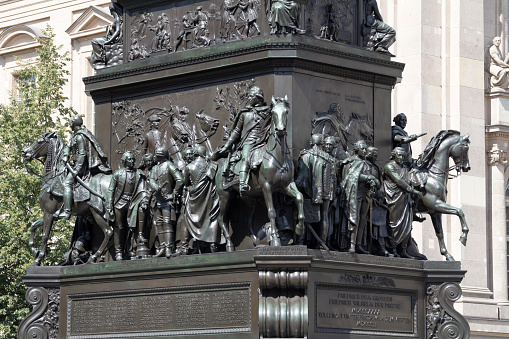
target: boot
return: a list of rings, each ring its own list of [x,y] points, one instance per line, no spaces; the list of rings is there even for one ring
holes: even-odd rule
[[[122,247],[123,232],[122,233],[123,230],[118,227],[114,227],[114,243],[115,257],[115,261],[121,261],[123,260]]]
[[[406,247],[402,247],[401,249],[400,256],[402,258],[412,259],[416,259],[416,258],[412,256],[407,253],[407,249]]]
[[[360,243],[357,243],[355,247],[355,252],[361,254],[370,254],[370,252],[364,249]]]
[[[175,251],[175,247],[174,242],[175,244],[175,236],[173,232],[165,232],[166,245],[165,248],[165,256],[168,258],[170,258]]]
[[[356,234],[355,230],[353,231],[351,231],[350,238],[350,244],[349,253],[356,253]]]
[[[165,253],[165,249],[167,245],[165,238],[165,233],[161,231],[160,231],[158,226],[156,226],[159,241],[159,245],[154,256],[155,257],[160,257],[164,255]]]
[[[241,171],[239,174],[239,190],[241,194],[244,193],[249,192],[250,188],[249,184],[248,186],[249,172],[247,171]]]
[[[59,219],[62,219],[69,220],[71,216],[71,211],[73,200],[73,194],[72,187],[68,187],[64,186],[63,203],[64,201],[64,209],[58,216]]]

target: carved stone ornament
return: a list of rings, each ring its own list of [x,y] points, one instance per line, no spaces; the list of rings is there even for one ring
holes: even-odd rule
[[[461,288],[458,283],[444,283],[440,285],[434,285],[430,284],[427,289],[426,314],[426,338],[431,339],[446,338],[455,339],[470,338],[470,328],[468,323],[462,315],[453,308],[453,303],[459,299],[462,293]]]
[[[493,144],[493,148],[489,151],[487,151],[487,164],[491,166],[500,165],[504,165],[508,163],[509,161],[508,156],[508,152],[500,149],[498,148],[498,144]]]
[[[18,332],[18,339],[24,339],[28,338],[33,339],[55,339],[59,338],[59,318],[60,296],[60,290],[56,289],[37,287],[29,288],[26,294],[26,299],[33,307],[32,313],[26,318],[23,321],[19,327]]]

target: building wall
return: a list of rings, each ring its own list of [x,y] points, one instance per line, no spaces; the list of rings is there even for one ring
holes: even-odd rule
[[[504,164],[498,162],[493,165],[487,165],[487,157],[496,142],[505,152],[508,145],[500,131],[506,128],[492,117],[492,105],[498,113],[505,110],[504,102],[485,94],[485,49],[495,35],[503,37],[503,50],[507,51],[507,20],[508,0],[490,0],[380,0],[379,4],[385,21],[397,30],[397,40],[391,49],[396,56],[395,60],[406,64],[401,83],[396,86],[393,92],[393,116],[403,111],[408,117],[407,133],[414,134],[425,132],[429,133],[412,144],[415,158],[420,154],[431,138],[443,129],[455,129],[464,134],[469,133],[471,142],[469,154],[472,170],[448,182],[448,203],[461,208],[465,213],[470,230],[467,246],[463,247],[458,240],[462,230],[458,218],[453,215],[446,215],[442,217],[447,247],[456,260],[461,260],[463,269],[468,270],[462,284],[463,296],[456,306],[470,322],[473,337],[509,337],[509,314],[507,304],[507,249],[505,203],[505,188],[507,177]],[[442,260],[432,224],[429,217],[422,225],[415,223],[413,233],[422,252],[433,260]],[[486,126],[497,125],[495,129]]]
[[[94,130],[94,107],[92,99],[86,96],[82,77],[93,75],[94,71],[88,60],[91,52],[91,39],[105,35],[106,25],[111,22],[108,7],[110,0],[46,0],[40,1],[26,0],[18,1],[0,1],[0,80],[0,103],[8,103],[10,91],[14,90],[14,75],[16,68],[16,57],[26,60],[36,56],[35,49],[37,45],[33,38],[33,34],[42,35],[40,30],[45,28],[48,23],[56,33],[55,41],[56,45],[63,45],[62,52],[69,52],[73,60],[67,67],[72,74],[70,80],[64,89],[64,94],[70,99],[65,105],[71,105],[80,114],[84,115],[85,124],[89,129]],[[90,6],[95,6],[93,11]]]

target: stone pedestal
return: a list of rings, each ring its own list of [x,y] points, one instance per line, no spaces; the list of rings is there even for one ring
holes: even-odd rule
[[[28,288],[27,299],[34,307],[33,313],[19,326],[19,338],[165,338],[169,337],[186,338],[277,338],[336,338],[345,335],[351,338],[378,338],[397,337],[428,338],[454,334],[453,338],[463,338],[469,334],[468,324],[451,306],[461,295],[460,283],[464,275],[459,262],[427,262],[313,250],[309,250],[302,246],[290,246],[281,248],[267,247],[255,250],[192,256],[106,263],[68,267],[29,267],[23,279]]]

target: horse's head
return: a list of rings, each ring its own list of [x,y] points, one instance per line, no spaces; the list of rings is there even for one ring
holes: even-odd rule
[[[48,153],[49,146],[51,138],[55,137],[55,132],[48,132],[43,134],[43,135],[22,151],[22,155],[25,160],[30,161],[41,157],[45,157]]]
[[[469,143],[470,145],[469,135],[459,136],[459,140],[455,144],[451,146],[450,151],[450,156],[455,163],[456,171],[461,172],[459,171],[468,172],[470,169],[469,159],[468,157]]]
[[[276,98],[272,97],[272,104],[273,106],[271,111],[272,115],[272,123],[273,133],[279,137],[283,137],[286,133],[286,129],[288,116],[288,112],[290,107],[287,96],[284,98]]]

